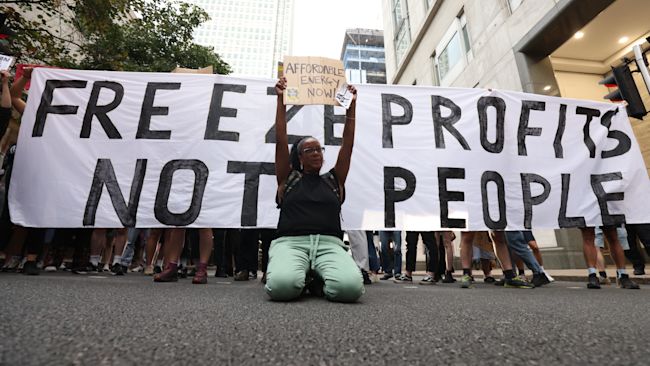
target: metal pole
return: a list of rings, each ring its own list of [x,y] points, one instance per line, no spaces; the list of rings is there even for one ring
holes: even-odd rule
[[[640,45],[634,45],[633,48],[638,69],[641,73],[647,89],[650,94],[650,74],[643,58],[643,53]]]

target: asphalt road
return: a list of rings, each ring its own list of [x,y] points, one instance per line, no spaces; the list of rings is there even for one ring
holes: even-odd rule
[[[175,283],[153,284],[150,278],[135,273],[122,277],[77,275],[59,273],[30,277],[18,274],[0,274],[0,322],[2,329],[0,344],[0,365],[147,365],[151,364],[274,365],[469,365],[484,364],[575,365],[579,364],[608,365],[649,364],[650,348],[648,344],[650,287],[635,291],[608,287],[599,291],[587,290],[583,283],[559,282],[545,288],[529,290],[507,289],[479,283],[472,289],[460,289],[457,285],[411,286],[383,283],[366,286],[366,293],[357,304],[330,303],[321,298],[305,298],[289,303],[275,303],[268,300],[259,281],[234,282],[210,277],[208,286],[192,285],[189,279]]]

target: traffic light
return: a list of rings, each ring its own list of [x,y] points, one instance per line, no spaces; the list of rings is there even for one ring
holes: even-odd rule
[[[609,88],[614,88],[618,87],[618,89],[604,96],[604,99],[607,99],[613,102],[618,102],[627,101],[627,111],[629,116],[639,119],[641,119],[648,113],[646,110],[630,70],[627,64],[624,64],[616,67],[612,67],[612,74],[611,76],[600,81],[599,84],[605,85]]]

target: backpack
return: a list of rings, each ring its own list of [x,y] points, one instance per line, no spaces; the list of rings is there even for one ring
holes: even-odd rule
[[[320,176],[325,182],[332,191],[334,192],[341,203],[343,202],[344,198],[340,189],[337,178],[332,169],[326,173]],[[287,179],[285,183],[284,188],[283,198],[293,189],[303,176],[303,173],[297,170],[292,170]],[[279,197],[276,197],[276,201],[278,204],[278,208],[280,208],[280,204]]]

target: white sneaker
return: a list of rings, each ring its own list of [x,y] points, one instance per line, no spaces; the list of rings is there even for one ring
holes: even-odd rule
[[[379,278],[378,274],[374,273],[371,272],[369,275],[372,282],[375,283],[379,282],[380,281]]]
[[[57,270],[57,268],[55,266],[51,265],[47,266],[44,269],[45,272],[56,272]]]
[[[144,268],[142,266],[138,265],[138,266],[131,269],[130,268],[130,272],[134,272],[139,273],[137,272],[142,272]]]
[[[547,272],[545,270],[544,273],[550,282],[555,282],[554,278]]]

